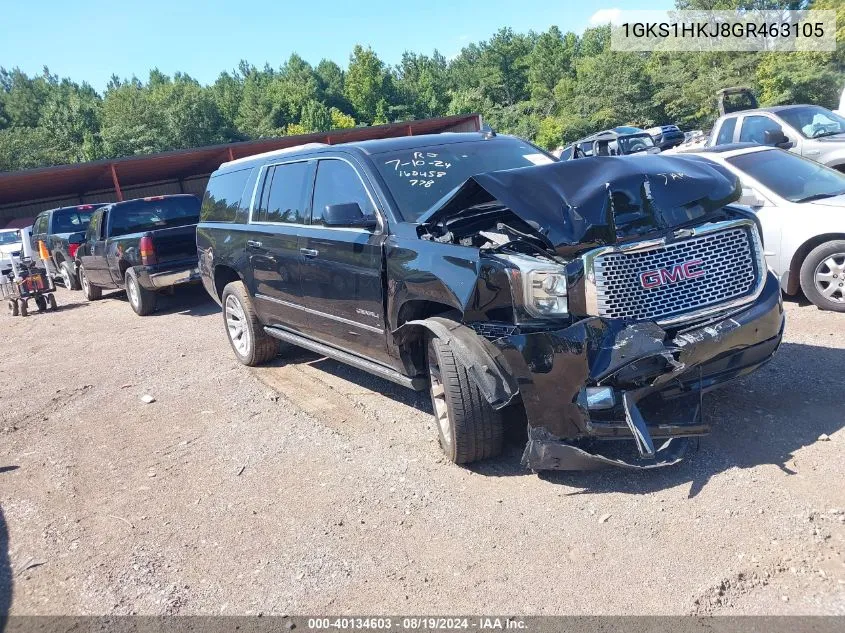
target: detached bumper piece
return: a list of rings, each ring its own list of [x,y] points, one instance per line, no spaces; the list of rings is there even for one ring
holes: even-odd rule
[[[613,466],[642,469],[673,465],[682,459],[692,438],[708,434],[711,428],[703,421],[702,394],[732,379],[749,374],[769,360],[781,342],[784,321],[779,284],[770,274],[762,293],[755,302],[739,310],[684,329],[667,332],[651,321],[641,322],[588,318],[562,330],[509,336],[494,341],[517,381],[528,421],[528,441],[522,462],[533,470],[582,470]]]

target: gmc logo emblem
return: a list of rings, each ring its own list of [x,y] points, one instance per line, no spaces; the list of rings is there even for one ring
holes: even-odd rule
[[[648,289],[670,284],[674,284],[684,280],[697,278],[705,275],[705,271],[701,268],[703,261],[699,259],[677,264],[670,268],[663,268],[644,272],[640,274],[640,281],[643,288]]]

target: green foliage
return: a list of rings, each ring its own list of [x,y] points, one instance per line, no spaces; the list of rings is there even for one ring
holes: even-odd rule
[[[373,51],[360,45],[356,45],[350,57],[350,64],[345,78],[344,93],[354,109],[358,119],[371,124],[384,117],[385,113],[385,105],[392,95],[392,86],[391,77],[384,64]]]
[[[580,36],[551,26],[546,32],[521,34],[505,27],[484,41],[468,44],[450,61],[436,50],[429,54],[407,51],[396,66],[387,66],[372,49],[355,45],[346,68],[324,58],[314,67],[295,53],[279,66],[258,68],[244,61],[206,86],[179,72],[171,77],[154,68],[145,81],[112,77],[102,95],[86,84],[56,77],[46,68],[32,78],[18,69],[0,69],[0,171],[109,158],[287,134],[301,134],[402,120],[478,112],[499,132],[517,134],[550,149],[608,127],[625,124],[644,127],[672,121],[686,129],[710,127],[716,116],[716,91],[724,87],[742,85],[755,89],[762,104],[808,102],[835,107],[845,78],[845,45],[833,53],[622,53],[610,51],[610,26],[586,29]],[[677,0],[678,9],[758,9],[811,8],[837,10],[839,30],[836,39],[845,41],[845,0]]]

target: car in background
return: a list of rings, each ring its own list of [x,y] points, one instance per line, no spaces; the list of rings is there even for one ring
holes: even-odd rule
[[[780,280],[782,289],[787,295],[795,295],[800,289],[808,299],[821,309],[845,313],[845,174],[780,149],[757,145],[737,144],[721,146],[693,153],[678,154],[708,160],[722,165],[738,176],[743,186],[743,194],[740,203],[748,205],[755,211],[762,224],[767,263]]]
[[[814,105],[784,105],[728,113],[719,118],[713,128],[707,145],[713,147],[728,144],[746,142],[779,147],[838,170],[845,171],[845,118],[823,107]]]
[[[612,129],[602,131],[584,138],[561,150],[559,160],[566,160],[595,156],[618,156],[642,153],[649,154],[659,153],[661,149],[656,146],[652,137],[648,132],[640,128],[628,126],[619,126]]]
[[[93,212],[104,205],[100,203],[64,207],[43,211],[36,216],[32,226],[31,243],[34,253],[40,253],[39,243],[44,242],[50,262],[68,290],[80,290],[79,282],[73,265],[77,248],[84,240],[84,235]]]
[[[670,149],[684,142],[685,138],[685,133],[680,130],[677,125],[672,124],[653,127],[646,130],[651,136],[656,146],[662,150]]]
[[[130,305],[139,316],[146,316],[155,310],[158,291],[171,289],[178,285],[198,280],[196,240],[196,226],[199,220],[200,200],[192,195],[168,195],[112,203],[94,211],[87,229],[84,243],[80,245],[76,253],[76,268],[82,289],[89,301],[101,298],[103,289],[125,289]]]
[[[22,246],[21,230],[17,229],[0,230],[0,275],[8,275],[12,270],[12,257],[18,258],[21,254]]]

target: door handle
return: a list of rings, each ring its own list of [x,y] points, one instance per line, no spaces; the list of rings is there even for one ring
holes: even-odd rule
[[[262,248],[262,243],[261,241],[251,240],[247,240],[246,244],[247,244],[248,247],[258,248]]]
[[[306,257],[310,257],[311,258],[316,257],[319,255],[319,251],[315,249],[301,248],[300,249],[300,253]]]

